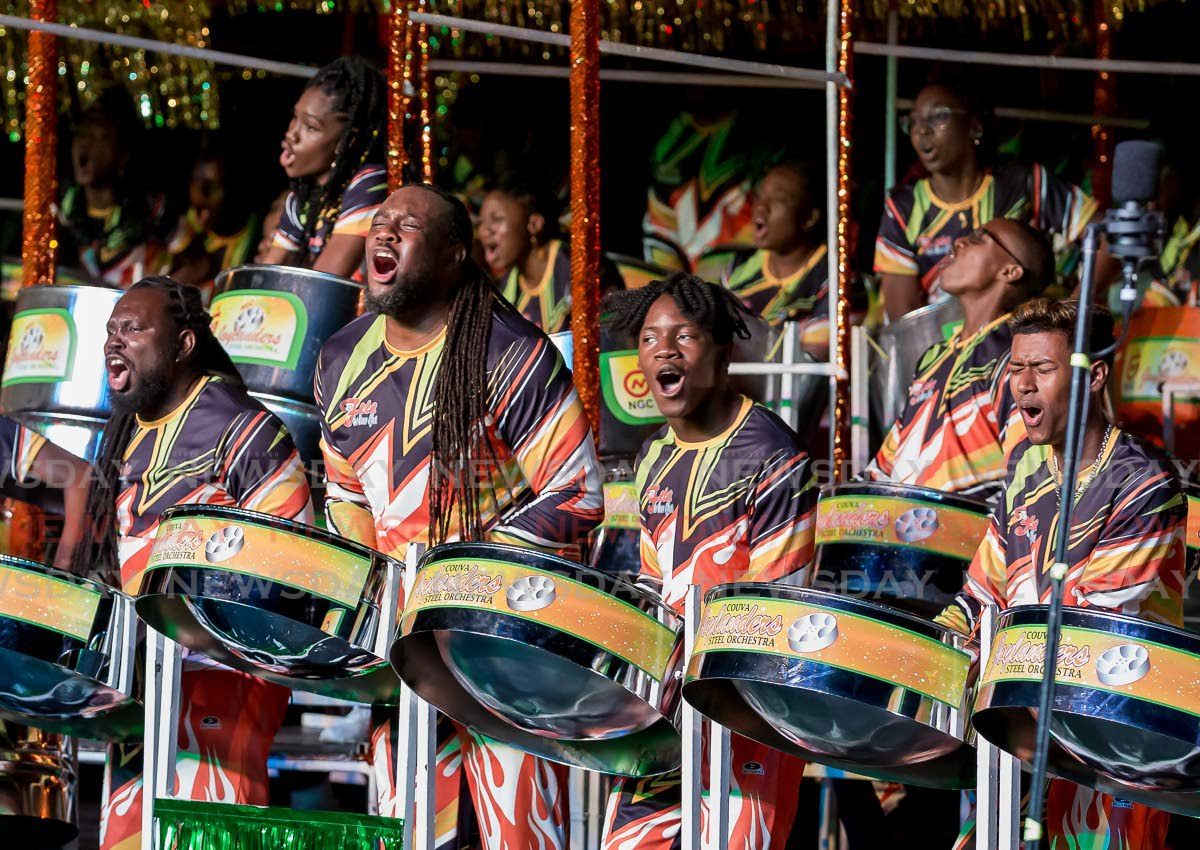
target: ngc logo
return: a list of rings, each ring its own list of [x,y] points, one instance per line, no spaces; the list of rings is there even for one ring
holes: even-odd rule
[[[645,396],[649,391],[649,385],[642,370],[635,370],[628,373],[624,379],[624,388],[629,395],[635,398],[640,398]]]

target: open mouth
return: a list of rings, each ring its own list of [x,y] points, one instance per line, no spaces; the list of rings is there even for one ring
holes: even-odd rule
[[[496,270],[497,258],[499,247],[498,243],[483,242],[482,247],[485,261],[489,268]]]
[[[676,398],[682,393],[684,385],[684,376],[681,370],[674,366],[665,366],[655,374],[655,380],[658,385],[660,395],[665,398]]]
[[[129,364],[119,356],[111,355],[106,358],[107,381],[110,389],[115,392],[122,393],[128,389],[131,381],[131,370]]]
[[[398,261],[394,254],[385,250],[376,250],[371,257],[371,276],[373,281],[379,283],[388,283],[395,277],[398,267]]]
[[[1036,428],[1041,424],[1043,417],[1043,410],[1040,406],[1030,405],[1021,405],[1020,409],[1021,415],[1027,429],[1032,429]]]
[[[296,158],[294,151],[289,147],[285,145],[278,160],[283,168],[287,169],[294,165]]]

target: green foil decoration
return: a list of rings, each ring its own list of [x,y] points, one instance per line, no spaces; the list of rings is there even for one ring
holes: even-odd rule
[[[154,805],[159,850],[402,850],[403,822],[399,819],[341,813],[205,803],[160,798]]]

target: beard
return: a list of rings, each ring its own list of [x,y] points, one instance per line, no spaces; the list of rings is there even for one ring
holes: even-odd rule
[[[387,316],[395,318],[419,308],[431,301],[435,287],[433,276],[428,273],[402,279],[398,275],[390,285],[386,286],[379,295],[374,295],[368,285],[365,293],[364,304],[368,310]]]
[[[137,383],[124,393],[114,393],[112,399],[113,408],[118,412],[125,414],[137,414],[148,407],[158,405],[166,396],[171,383],[169,371],[165,368],[146,373]]]

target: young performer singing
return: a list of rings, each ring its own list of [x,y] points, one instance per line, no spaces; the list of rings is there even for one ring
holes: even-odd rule
[[[813,553],[813,523],[817,492],[807,456],[794,433],[775,415],[731,388],[728,371],[734,337],[748,338],[744,306],[727,290],[681,272],[625,295],[619,303],[617,324],[636,335],[639,365],[668,424],[645,444],[637,461],[637,483],[640,494],[642,571],[645,580],[660,586],[664,600],[681,612],[689,584],[704,588],[735,581],[804,581]],[[795,816],[804,762],[766,746],[733,734],[732,850],[760,850],[785,844]],[[679,774],[640,780],[619,780],[609,804],[604,842],[605,850],[671,850],[678,847],[682,830]]]
[[[315,387],[328,480],[327,517],[338,532],[402,559],[410,542],[442,543],[453,539],[502,542],[572,555],[602,516],[601,476],[589,427],[568,370],[548,337],[509,306],[470,255],[473,236],[469,212],[455,196],[426,184],[415,184],[393,193],[376,213],[367,238],[368,312],[333,336],[321,351]],[[461,729],[457,741],[444,739],[439,754],[437,841],[443,847],[454,839],[455,760],[464,762],[486,850],[565,847],[563,772],[545,762]],[[375,762],[382,789],[390,787],[392,745],[385,725],[374,736]],[[385,798],[381,812],[395,803]]]
[[[1110,366],[1104,358],[1091,364],[1090,397],[1077,481],[1064,482],[1061,475],[1069,409],[1072,343],[1077,314],[1077,304],[1041,298],[1020,306],[1010,319],[1013,336],[1009,382],[1028,436],[1012,451],[1003,498],[996,504],[988,531],[973,560],[961,595],[936,619],[963,633],[973,633],[984,605],[1047,604],[1051,596],[1050,568],[1055,561],[1061,487],[1072,487],[1075,494],[1065,584],[1065,605],[1095,607],[1178,626],[1182,624],[1186,507],[1179,480],[1164,459],[1106,420],[1102,403]],[[1169,821],[1168,813],[1123,801],[1058,779],[1051,782],[1046,818],[1047,847],[1162,849]],[[1105,310],[1094,313],[1090,347],[1095,352],[1111,345],[1114,322]],[[968,833],[958,846],[969,847],[973,838]]]
[[[996,219],[957,239],[941,268],[942,290],[958,298],[965,315],[964,324],[946,340],[933,346],[922,355],[909,390],[908,401],[867,471],[868,477],[988,498],[1000,493],[1007,453],[1025,434],[1006,375],[1012,334],[1008,320],[1014,307],[1041,292],[1054,278],[1054,257],[1047,237],[1027,225],[1008,219]]]
[[[173,505],[194,503],[233,506],[309,523],[313,517],[307,477],[295,446],[281,421],[245,392],[235,367],[211,331],[211,319],[201,306],[199,290],[162,278],[147,278],[135,284],[112,310],[104,353],[115,411],[105,430],[95,481],[89,493],[86,513],[94,531],[77,546],[76,562],[119,573],[119,586],[132,595],[138,592],[162,513]],[[211,802],[265,805],[268,801],[266,757],[272,740],[282,722],[289,696],[288,690],[190,656],[183,674],[176,795]],[[141,847],[142,759],[140,744],[110,747],[101,822],[101,850],[134,850]]]

